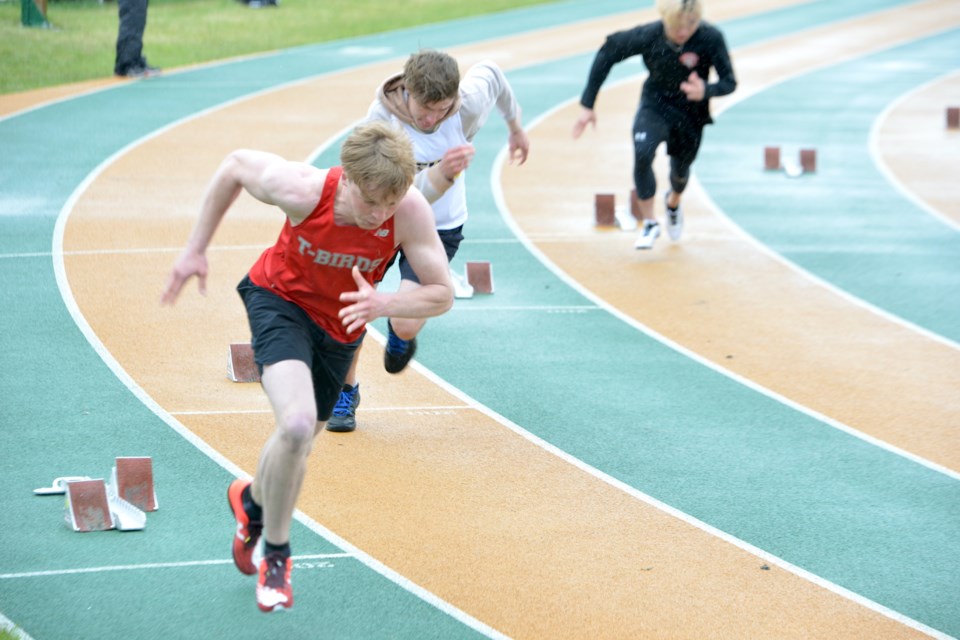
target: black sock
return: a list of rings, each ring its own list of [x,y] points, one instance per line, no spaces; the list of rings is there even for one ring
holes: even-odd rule
[[[242,491],[241,497],[244,510],[251,521],[258,522],[262,520],[262,508],[253,501],[251,493],[250,484]]]
[[[264,556],[269,555],[272,553],[279,553],[284,557],[289,557],[291,553],[289,542],[279,545],[275,545],[264,539]]]

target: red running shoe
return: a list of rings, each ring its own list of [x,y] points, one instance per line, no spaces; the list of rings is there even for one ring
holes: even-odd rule
[[[253,561],[253,554],[262,532],[263,525],[261,521],[251,521],[243,507],[242,493],[252,482],[248,480],[236,479],[229,485],[227,495],[230,508],[236,520],[237,526],[232,546],[233,559],[239,571],[248,575],[253,575],[257,573],[257,568]]]
[[[292,559],[280,553],[272,553],[265,556],[260,563],[256,597],[259,608],[265,612],[270,612],[277,608],[283,610],[292,608],[294,601],[291,584]]]

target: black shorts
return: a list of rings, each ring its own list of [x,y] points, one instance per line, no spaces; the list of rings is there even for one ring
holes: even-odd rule
[[[444,248],[448,259],[448,263],[453,260],[464,237],[462,233],[462,225],[453,229],[445,230],[437,230]],[[401,249],[400,250],[394,255],[394,261],[399,255],[399,266],[401,279],[419,283],[419,279],[406,259]],[[387,269],[394,263],[392,259]]]
[[[668,155],[685,165],[691,165],[696,158],[702,141],[703,125],[697,123],[689,116],[681,112],[666,110],[662,111],[641,105],[636,114],[633,127],[636,154],[652,159],[659,144],[666,141]],[[642,142],[638,141],[636,135],[639,131],[647,134]]]
[[[309,317],[299,306],[280,297],[267,289],[256,286],[247,276],[237,285],[237,290],[246,307],[252,338],[254,359],[261,373],[264,367],[285,360],[297,360],[305,362],[312,374],[318,421],[328,420],[337,401],[356,350],[362,341],[363,336],[351,343],[342,343],[332,338]]]

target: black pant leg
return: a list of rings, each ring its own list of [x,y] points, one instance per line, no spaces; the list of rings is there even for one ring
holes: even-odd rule
[[[148,0],[118,0],[119,18],[118,34],[116,48],[115,73],[122,74],[133,67],[145,65],[146,61],[142,56],[142,39],[146,24]]]

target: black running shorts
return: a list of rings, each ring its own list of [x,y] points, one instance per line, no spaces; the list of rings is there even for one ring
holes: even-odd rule
[[[462,229],[462,225],[453,229],[445,230],[438,230],[439,235],[448,259],[448,263],[453,260],[463,239]],[[412,281],[419,284],[419,279],[405,257],[401,249],[397,255],[399,255],[399,266],[401,279]]]
[[[247,276],[237,285],[237,290],[246,307],[252,338],[254,359],[261,373],[264,367],[285,360],[298,360],[306,363],[312,374],[318,421],[328,420],[338,398],[355,353],[364,336],[351,343],[344,344],[332,338],[309,317],[299,306],[280,297],[267,289],[256,286]]]

